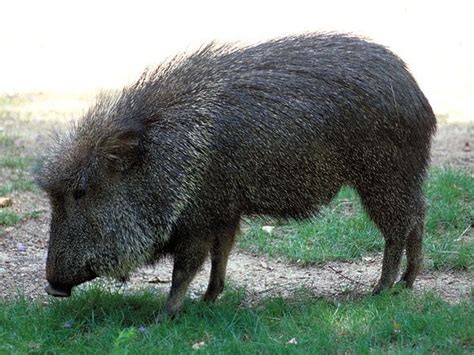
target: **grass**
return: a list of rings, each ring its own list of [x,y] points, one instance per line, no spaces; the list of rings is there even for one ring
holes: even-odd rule
[[[240,240],[240,246],[253,252],[267,254],[271,256],[282,256],[291,261],[305,264],[318,263],[334,260],[354,260],[371,253],[382,251],[384,243],[381,234],[366,215],[356,193],[351,188],[344,188],[330,205],[323,209],[318,217],[307,221],[291,221],[277,224],[271,234],[261,229],[269,221],[262,218],[249,220],[249,229]],[[469,171],[465,170],[441,169],[437,168],[431,170],[425,189],[429,206],[426,221],[426,229],[424,242],[425,256],[427,266],[434,269],[456,269],[461,270],[474,268],[474,239],[467,237],[471,224],[474,220],[474,181]]]
[[[2,177],[0,174],[0,180],[2,183],[0,186],[0,196],[4,196],[15,191],[31,191],[35,190],[35,185],[28,177],[27,171],[31,168],[32,158],[28,156],[24,156],[24,147],[20,145],[16,145],[15,140],[19,137],[12,135],[0,132],[0,172],[7,172],[7,178],[1,179]]]
[[[4,196],[9,194],[15,191],[25,192],[26,191],[35,191],[37,188],[35,184],[30,180],[20,177],[18,178],[12,179],[0,187],[0,196]]]
[[[474,180],[469,172],[465,172],[453,170],[434,170],[430,175],[426,189],[430,206],[426,223],[425,249],[430,258],[434,268],[473,269],[474,257],[474,233],[467,239],[469,229],[473,232],[471,227],[474,222]]]
[[[8,208],[3,208],[1,209],[0,210],[0,226],[10,226],[14,225],[23,219],[15,212]]]
[[[27,169],[30,166],[31,160],[29,157],[12,157],[7,156],[5,157],[0,158],[0,168],[14,169],[23,170]]]
[[[5,231],[2,227],[6,227],[13,226],[23,221],[33,219],[38,219],[43,216],[45,210],[35,210],[29,211],[25,213],[19,214],[9,208],[0,208],[0,237],[4,235]]]
[[[14,192],[38,191],[38,189],[32,181],[27,179],[23,177],[23,173],[20,172],[19,175],[11,179],[6,183],[0,186],[0,197],[7,196]],[[33,218],[37,218],[41,215],[43,211],[34,211],[20,215],[9,208],[0,208],[0,227],[4,227],[12,226],[18,223],[23,220]],[[0,229],[0,235],[2,234],[1,228]]]
[[[474,351],[474,307],[472,302],[450,305],[431,294],[416,297],[405,291],[398,294],[387,294],[339,303],[322,299],[313,299],[303,293],[294,299],[270,298],[255,306],[242,306],[243,293],[235,290],[226,292],[223,298],[215,305],[209,306],[201,302],[187,301],[185,312],[173,320],[154,325],[154,318],[163,304],[163,298],[147,293],[128,295],[104,292],[98,288],[80,292],[70,299],[33,303],[23,298],[0,304],[0,353],[114,353],[118,354],[159,353],[168,354],[193,352],[193,344],[203,342],[201,351],[208,353],[353,353],[381,352],[424,353],[458,353]],[[294,338],[293,344],[287,342]]]
[[[37,187],[29,177],[26,171],[30,168],[32,160],[30,157],[20,156],[22,148],[15,146],[15,141],[16,137],[11,135],[0,133],[0,152],[3,155],[0,159],[0,170],[2,173],[8,171],[6,179],[0,175],[0,197],[7,196],[14,192],[36,191]],[[9,208],[0,208],[0,227],[5,227],[12,226],[25,219],[32,218],[36,218],[40,215],[41,211],[34,211],[30,213],[21,215]],[[0,235],[4,234],[2,228],[0,228]]]
[[[249,221],[251,229],[240,239],[240,246],[254,252],[264,253],[274,256],[283,256],[292,261],[304,263],[319,263],[334,260],[348,260],[358,258],[368,253],[381,250],[383,246],[383,240],[380,236],[378,231],[370,222],[364,213],[362,207],[353,190],[345,188],[331,204],[323,210],[319,216],[306,221],[291,221],[277,223],[271,234],[262,229],[265,219],[259,218]]]

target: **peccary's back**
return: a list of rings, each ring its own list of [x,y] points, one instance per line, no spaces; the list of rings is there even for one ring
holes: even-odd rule
[[[248,213],[273,213],[294,216],[304,215],[330,200],[343,184],[356,184],[356,180],[386,179],[386,175],[401,185],[416,185],[422,180],[429,157],[430,140],[436,124],[431,107],[401,60],[384,47],[356,38],[337,35],[311,35],[302,37],[287,38],[214,56],[212,73],[202,80],[215,80],[216,90],[209,90],[214,95],[211,100],[204,100],[204,106],[214,119],[215,135],[213,160],[210,176],[219,181],[215,184],[220,194],[225,194]]]

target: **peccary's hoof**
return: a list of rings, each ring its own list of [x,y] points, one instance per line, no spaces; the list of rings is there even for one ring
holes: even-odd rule
[[[404,289],[409,288],[406,283],[405,281],[401,280],[400,281],[393,285],[392,286],[380,285],[379,284],[373,289],[372,294],[375,295],[381,294],[381,293],[386,291],[390,294],[396,294],[400,292]]]
[[[205,295],[202,297],[202,301],[205,303],[211,304],[216,302],[217,298],[217,296],[213,296]]]
[[[413,285],[410,285],[406,280],[402,279],[395,284],[396,289],[397,288],[402,289],[412,289],[413,287]]]
[[[389,287],[387,287],[387,286],[379,284],[377,284],[374,288],[372,292],[372,295],[376,295],[380,294]]]
[[[202,301],[206,303],[214,303],[218,300],[217,299],[222,292],[222,291],[218,292],[206,292],[202,297]]]

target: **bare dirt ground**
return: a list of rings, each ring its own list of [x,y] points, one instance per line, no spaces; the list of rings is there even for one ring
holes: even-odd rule
[[[303,267],[283,260],[253,255],[235,248],[229,262],[227,281],[232,284],[245,289],[249,301],[256,300],[269,295],[290,295],[298,291],[303,287],[317,296],[332,298],[353,297],[368,293],[378,278],[381,265],[381,255],[373,255],[356,262],[331,262],[321,265]],[[49,226],[49,207],[45,194],[36,192],[14,193],[10,196],[14,202],[14,209],[23,215],[39,211],[39,217],[27,219],[12,227],[3,228],[3,233],[0,232],[0,298],[10,298],[18,294],[33,298],[46,297],[43,290],[46,282],[44,270]],[[440,125],[433,146],[433,164],[441,166],[474,167],[474,123],[454,125]],[[466,272],[453,272],[423,271],[416,281],[415,292],[431,290],[452,303],[471,297],[474,284],[473,274]],[[25,121],[0,119],[0,129],[20,133],[20,137],[15,144],[22,145],[30,153],[34,153],[43,147],[46,139],[43,128],[52,126],[50,120],[44,120],[40,118]],[[159,292],[166,292],[170,286],[171,270],[172,266],[170,260],[164,260],[155,266],[143,268],[134,273],[127,285],[119,287],[123,289],[150,288]],[[197,297],[205,291],[210,267],[207,262],[192,284],[189,293],[191,297]],[[0,184],[4,184],[8,177],[8,171],[1,171],[0,176]],[[107,282],[110,287],[116,288],[113,282]]]

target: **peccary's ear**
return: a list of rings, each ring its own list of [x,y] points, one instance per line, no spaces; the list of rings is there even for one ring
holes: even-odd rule
[[[140,161],[143,151],[142,146],[143,132],[139,129],[118,129],[111,132],[97,144],[99,157],[111,171],[122,171],[126,170]]]

